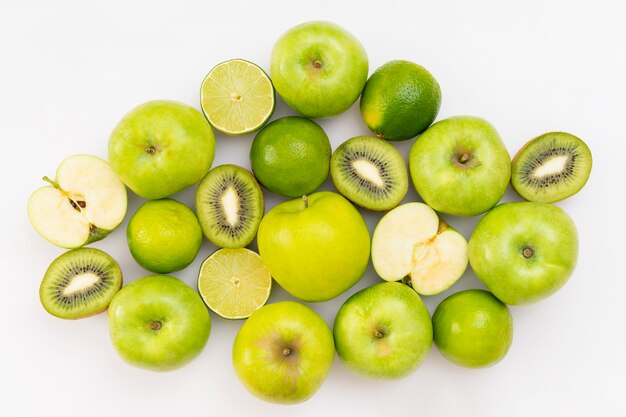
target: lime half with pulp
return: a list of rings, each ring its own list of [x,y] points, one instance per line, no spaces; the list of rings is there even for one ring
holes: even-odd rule
[[[270,119],[275,107],[275,94],[273,85],[268,75],[258,66],[250,62],[239,59],[233,59],[219,64],[210,71],[203,81],[201,88],[201,107],[210,124],[223,133],[230,135],[241,135],[259,130]]]
[[[242,319],[248,317],[265,304],[270,295],[272,278],[258,254],[246,248],[231,249],[224,248],[216,251],[204,261],[201,267],[198,280],[198,290],[204,301],[211,310],[222,317],[229,319]]]

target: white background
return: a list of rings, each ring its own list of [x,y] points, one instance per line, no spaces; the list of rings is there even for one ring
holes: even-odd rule
[[[624,12],[618,1],[528,1],[509,3],[498,1],[420,2],[378,1],[252,2],[80,1],[2,1],[0,7],[0,127],[2,191],[0,289],[0,416],[235,416],[408,415],[553,416],[626,415],[626,374],[624,239],[624,106],[626,69]],[[311,401],[290,407],[265,403],[250,395],[235,377],[230,361],[231,345],[242,321],[227,321],[212,315],[213,330],[204,352],[186,367],[171,373],[154,373],[129,366],[120,359],[109,342],[106,313],[80,321],[65,321],[48,316],[39,303],[38,286],[49,263],[64,251],[39,237],[28,222],[25,203],[44,175],[53,176],[59,161],[74,153],[87,153],[106,158],[108,136],[116,123],[130,108],[150,99],[175,99],[198,107],[199,86],[205,74],[218,62],[239,56],[269,69],[269,56],[275,40],[291,26],[312,19],[327,19],[341,24],[359,38],[369,54],[370,72],[391,59],[408,59],[426,66],[441,83],[443,98],[439,119],[460,114],[479,115],[494,123],[512,154],[535,135],[554,130],[566,130],[585,139],[594,154],[594,168],[587,186],[575,196],[559,204],[576,221],[580,237],[579,265],[567,285],[552,297],[534,305],[512,308],[515,326],[514,341],[507,357],[495,367],[481,370],[464,369],[445,360],[434,347],[419,370],[405,379],[390,382],[370,380],[350,373],[336,357],[327,380]],[[125,238],[125,225],[142,200],[131,194],[125,223],[108,238],[93,245],[108,252],[120,262],[127,283],[147,274],[130,258]],[[350,137],[368,132],[355,105],[339,117],[319,121],[329,135],[334,148]],[[248,152],[253,135],[231,138],[218,133],[215,165],[228,162],[249,167]],[[332,301],[312,306],[331,324],[340,303],[357,290],[379,281],[371,268],[354,288]],[[450,291],[424,299],[431,312],[444,297],[462,289],[483,287],[470,270]],[[194,286],[200,262],[216,248],[205,242],[195,263],[175,275]],[[445,217],[468,238],[477,218]],[[174,197],[192,206],[194,187]],[[274,118],[294,113],[280,101]],[[270,302],[290,298],[276,286]],[[381,215],[364,213],[372,231]],[[266,192],[268,208],[281,200]],[[405,156],[413,141],[397,144]],[[419,199],[411,189],[405,201]],[[510,190],[504,200],[519,200]]]

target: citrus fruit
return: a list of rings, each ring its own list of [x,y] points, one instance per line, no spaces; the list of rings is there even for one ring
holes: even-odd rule
[[[167,273],[185,268],[194,260],[201,246],[203,237],[202,231],[198,221],[192,210],[180,202],[170,199],[163,199],[150,201],[142,205],[132,217],[127,228],[127,238],[130,251],[137,263],[147,270],[158,273]]]
[[[202,82],[201,91],[201,107],[210,124],[218,130],[229,135],[239,135],[253,132],[261,128],[271,116],[275,107],[275,94],[273,85],[267,74],[258,66],[250,62],[240,59],[232,59],[219,64],[210,71]]]
[[[406,140],[416,136],[425,130],[436,119],[441,103],[441,92],[438,82],[424,67],[408,61],[397,60],[388,62],[376,70],[369,78],[363,90],[360,102],[360,109],[363,119],[370,130],[378,137],[390,140]]]
[[[256,136],[253,141],[250,152],[251,167],[259,182],[269,190],[280,195],[290,197],[297,197],[311,193],[321,186],[327,179],[329,174],[331,153],[331,146],[327,135],[321,127],[309,119],[296,116],[288,116],[274,121],[263,128]]]
[[[246,318],[259,309],[265,304],[270,295],[272,278],[258,254],[246,248],[240,248],[234,249],[224,248],[216,251],[203,262],[198,276],[198,290],[206,305],[214,312],[222,317],[229,319],[239,319]]]
[[[509,308],[488,291],[475,289],[458,292],[444,299],[436,309],[433,318],[433,335],[435,343],[442,354],[451,361],[459,365],[473,368],[490,366],[500,361],[506,354],[512,342],[513,332],[513,320]]]

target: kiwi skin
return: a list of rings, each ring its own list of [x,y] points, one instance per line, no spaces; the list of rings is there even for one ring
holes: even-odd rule
[[[408,173],[404,159],[397,149],[391,144],[385,140],[369,136],[356,136],[344,142],[336,149],[331,158],[331,177],[338,191],[355,205],[374,212],[381,212],[389,210],[399,205],[408,191]],[[361,146],[364,151],[376,152],[373,157],[383,154],[386,162],[390,166],[389,171],[393,176],[387,176],[387,184],[394,187],[393,192],[379,198],[377,196],[363,195],[368,191],[356,184],[348,182],[352,179],[346,178],[345,172],[341,171],[346,161],[346,152],[353,154],[360,151]],[[362,157],[351,160],[361,159],[367,161],[366,157]]]
[[[528,201],[550,203],[561,201],[575,194],[582,189],[588,180],[592,166],[592,155],[590,150],[583,140],[569,133],[556,131],[546,133],[527,141],[512,159],[512,167],[511,184],[513,189],[523,198]],[[576,150],[573,160],[570,156],[569,164],[574,164],[575,170],[569,179],[564,179],[570,183],[556,183],[552,180],[540,188],[526,184],[523,178],[524,172],[523,164],[534,156],[530,152],[542,146],[549,151],[564,148]]]
[[[64,253],[58,257],[51,263],[46,272],[42,281],[39,292],[41,304],[47,312],[53,316],[63,319],[70,320],[75,320],[90,317],[101,313],[107,310],[111,301],[115,295],[123,287],[123,279],[122,272],[117,262],[108,254],[98,249],[92,248],[77,248]],[[100,308],[80,314],[65,315],[54,308],[49,302],[53,302],[57,300],[47,298],[50,296],[47,281],[59,278],[52,275],[59,266],[65,266],[64,264],[79,256],[91,256],[100,257],[106,265],[112,267],[111,275],[114,280],[119,275],[119,283],[110,293],[108,299]]]
[[[200,182],[196,190],[196,213],[205,237],[212,243],[219,247],[228,248],[237,248],[244,247],[250,244],[256,235],[260,223],[264,213],[264,202],[263,193],[259,184],[254,175],[246,169],[237,165],[231,164],[226,164],[212,168]],[[251,214],[248,218],[252,221],[250,234],[243,239],[239,237],[233,240],[227,236],[220,235],[211,227],[218,226],[210,214],[206,198],[211,196],[209,193],[212,189],[207,189],[214,176],[220,175],[224,173],[233,177],[239,175],[241,180],[250,185],[252,193],[251,200],[255,201],[258,207],[257,212]],[[214,205],[213,209],[218,205]]]

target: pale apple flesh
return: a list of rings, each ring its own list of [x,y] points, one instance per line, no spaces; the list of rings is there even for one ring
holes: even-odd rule
[[[375,270],[381,278],[387,281],[405,280],[421,295],[432,295],[437,294],[451,287],[463,274],[468,264],[467,251],[467,243],[464,237],[439,218],[434,210],[422,203],[409,203],[398,207],[384,216],[379,223],[374,233],[372,244],[372,260]]]
[[[102,239],[122,222],[127,208],[127,196],[125,186],[116,176],[106,161],[91,155],[74,155],[65,159],[57,169],[56,180],[43,179],[51,185],[39,188],[30,197],[27,210],[30,221],[38,233],[54,244],[66,248],[77,248]]]

